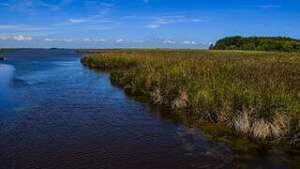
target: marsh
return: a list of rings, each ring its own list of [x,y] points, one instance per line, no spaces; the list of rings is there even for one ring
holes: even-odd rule
[[[48,169],[53,168],[82,168],[133,169],[145,168],[149,169],[166,168],[180,169],[185,168],[252,168],[256,167],[271,168],[292,168],[297,166],[288,160],[289,156],[280,156],[270,153],[237,153],[223,143],[206,138],[201,130],[187,127],[181,123],[170,118],[162,116],[158,110],[152,108],[146,103],[139,102],[126,95],[122,89],[113,86],[107,73],[91,70],[83,66],[80,62],[80,56],[76,51],[70,50],[16,50],[4,52],[6,60],[0,63],[0,85],[1,89],[0,96],[0,164],[1,168],[31,169],[36,168]]]

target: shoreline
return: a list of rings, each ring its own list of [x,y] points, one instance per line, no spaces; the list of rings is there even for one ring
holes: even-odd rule
[[[245,123],[250,123],[245,115],[233,116],[231,117],[245,121],[240,121],[229,119],[231,121],[231,125],[226,124],[226,120],[219,120],[220,115],[218,115],[217,120],[212,117],[205,117],[201,114],[197,114],[193,110],[201,108],[201,106],[193,107],[190,101],[194,94],[185,89],[176,87],[177,84],[182,77],[175,75],[175,80],[169,77],[169,81],[173,80],[175,84],[175,90],[168,94],[160,93],[167,88],[161,88],[158,90],[155,83],[160,83],[164,85],[169,85],[166,81],[163,83],[159,80],[155,82],[155,76],[148,77],[148,83],[145,77],[149,76],[149,72],[140,73],[145,70],[142,69],[151,69],[152,73],[153,74],[162,73],[152,69],[150,67],[159,65],[156,59],[160,59],[159,63],[166,59],[163,55],[169,55],[168,51],[161,53],[162,51],[151,50],[137,52],[133,50],[119,50],[115,53],[113,50],[100,53],[96,53],[90,56],[84,56],[81,60],[82,64],[90,68],[107,71],[110,75],[112,83],[124,89],[129,94],[133,96],[141,96],[146,98],[151,104],[164,107],[171,112],[180,112],[184,115],[196,119],[194,124],[198,123],[199,119],[217,124],[224,124],[230,131],[234,135],[238,137],[249,138],[245,140],[255,140],[249,142],[264,143],[261,145],[284,145],[290,147],[298,147],[298,142],[291,137],[292,133],[286,134],[282,133],[282,135],[268,135],[268,133],[263,133],[264,135],[255,136],[247,132],[250,130],[246,128]],[[273,60],[271,60],[264,58],[267,53],[256,53],[246,52],[245,56],[239,58],[242,62],[246,57],[246,61],[256,59],[254,62],[261,62],[260,59],[265,59],[273,64]],[[211,55],[217,52],[205,51],[197,51],[194,53],[183,52],[177,51],[181,55],[185,55],[186,59],[180,61],[185,63],[185,60],[198,61],[192,55],[196,54],[205,55]],[[171,65],[174,64],[178,66],[176,59],[180,60],[182,56],[175,56],[174,62],[171,57],[167,58]],[[238,53],[225,51],[227,52],[217,51],[224,55],[228,55],[230,56]],[[285,56],[288,60],[295,57],[298,65],[298,55],[294,57],[292,53],[291,56]],[[277,125],[270,122],[271,128],[264,132],[267,132],[272,129],[272,134],[275,131],[273,125]],[[236,127],[232,126],[232,122],[241,125],[245,125],[237,129]],[[282,117],[277,117],[283,120],[280,122],[281,126],[288,122]],[[269,124],[267,121],[264,122],[259,119],[255,120],[265,124]],[[283,127],[280,131],[278,127],[277,132],[282,132],[286,131]],[[286,59],[281,56],[277,56],[285,61]],[[278,115],[272,115],[271,118],[276,118]],[[149,55],[149,54],[154,56],[146,57],[142,55]],[[231,65],[231,57],[227,62]],[[182,72],[189,68],[183,67]],[[265,128],[259,128],[260,133]],[[170,53],[176,55],[175,50]],[[253,54],[260,55],[255,57],[252,57]],[[179,87],[187,85],[183,83]],[[254,121],[253,125],[259,124]],[[220,57],[218,62],[224,58]],[[164,67],[158,67],[156,68],[164,69]],[[227,114],[221,116],[223,119]],[[204,59],[211,59],[209,56]],[[142,66],[142,64],[146,64],[148,66]],[[166,70],[170,72],[170,67]],[[244,52],[238,52],[239,55]],[[194,116],[190,114],[196,114],[195,118]],[[161,78],[162,74],[158,74]],[[295,144],[291,143],[295,140]],[[193,81],[192,79],[187,82]],[[274,53],[270,53],[272,56]],[[257,97],[254,94],[253,97]]]
[[[252,154],[267,153],[274,152],[279,155],[286,154],[287,156],[291,155],[295,155],[300,158],[300,151],[298,145],[294,146],[289,144],[288,140],[280,141],[272,141],[260,140],[253,138],[249,136],[246,136],[241,133],[237,133],[223,123],[215,123],[204,119],[199,121],[199,116],[191,114],[188,115],[184,112],[180,110],[176,111],[173,111],[166,107],[156,104],[148,97],[133,93],[127,88],[119,84],[112,79],[112,72],[105,70],[101,70],[89,67],[83,63],[83,65],[90,69],[107,73],[110,77],[112,85],[121,89],[125,92],[126,95],[134,99],[135,101],[146,104],[152,109],[159,112],[162,117],[177,123],[178,122],[190,128],[195,128],[200,130],[204,134],[206,138],[210,140],[224,143],[237,153],[254,153]]]

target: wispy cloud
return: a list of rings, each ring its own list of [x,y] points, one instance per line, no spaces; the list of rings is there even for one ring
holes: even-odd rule
[[[162,26],[159,24],[149,24],[151,25],[147,25],[147,28],[153,29],[160,28]]]
[[[268,4],[270,5],[261,5],[257,6],[258,8],[263,9],[270,9],[279,8],[282,6],[278,5],[274,5]]]
[[[55,11],[64,10],[66,6],[72,4],[74,0],[60,0],[56,1],[36,0],[17,0],[13,3],[1,3],[0,1],[0,6],[5,6],[12,10],[12,11],[25,13],[28,14],[38,14],[41,12],[51,12]],[[99,11],[103,12],[113,7],[114,0],[87,0],[85,1],[78,1],[75,3],[80,3],[81,7],[82,8],[86,9],[88,11],[94,12]]]
[[[61,23],[59,23],[63,25],[68,24],[76,24],[87,23],[91,24],[96,23],[112,23],[117,22],[111,18],[105,17],[102,15],[100,14],[95,15],[86,17],[78,18],[71,18],[66,21],[67,22]]]
[[[49,42],[53,42],[58,40],[55,39],[49,38],[45,38],[44,41]]]
[[[44,38],[43,40],[47,42],[106,42],[106,40],[102,38],[86,38],[80,39],[64,38],[60,38],[62,39],[56,38]]]
[[[1,3],[0,1],[0,6],[9,7],[10,7],[10,4],[6,3]]]
[[[194,48],[202,45],[198,37],[202,36],[201,32],[195,37],[185,32],[192,30],[196,32],[200,30],[197,23],[210,22],[215,17],[203,12],[194,10],[188,11],[182,11],[182,8],[176,9],[171,3],[161,7],[161,12],[152,12],[151,8],[157,5],[163,5],[157,0],[136,0],[132,1],[110,0],[23,0],[0,0],[0,9],[7,13],[8,18],[2,18],[0,25],[0,37],[2,45],[6,45],[4,40],[17,41],[33,41],[27,44],[51,46],[58,44],[64,46],[65,44],[74,46],[83,44],[87,45],[128,46],[140,45],[142,47],[166,47],[181,46]],[[143,7],[148,6],[144,10],[134,10],[133,7]],[[170,29],[172,31],[165,31],[162,27]],[[202,34],[207,27],[203,28]],[[129,1],[131,5],[126,5]]]
[[[154,29],[160,28],[161,26],[166,25],[182,23],[195,23],[206,22],[208,21],[200,18],[194,17],[193,17],[186,15],[168,15],[166,16],[154,17],[150,19],[152,20],[151,23],[146,26],[147,28]]]
[[[72,42],[77,41],[71,38],[64,38],[60,39],[56,38],[45,38],[44,41],[49,42]]]
[[[63,0],[57,1],[54,3],[49,3],[48,1],[42,0],[17,0],[16,2],[12,3],[0,3],[1,6],[1,4],[4,6],[8,7],[12,10],[17,12],[21,12],[29,14],[33,14],[41,12],[41,8],[42,9],[45,11],[57,11],[63,9],[63,7],[64,7],[73,1],[74,0]]]
[[[125,41],[125,39],[121,38],[119,39],[118,39],[114,42],[119,43],[124,43]]]
[[[72,19],[72,18],[68,20],[68,22],[76,24],[83,23],[87,21],[88,20],[82,19]]]
[[[81,41],[86,42],[106,42],[106,39],[101,38],[97,39],[99,38],[94,39],[96,38],[85,38]]]
[[[21,24],[23,25],[0,25],[0,31],[5,32],[31,32],[44,31],[48,31],[52,29],[52,28],[48,27],[44,27],[28,25]]]

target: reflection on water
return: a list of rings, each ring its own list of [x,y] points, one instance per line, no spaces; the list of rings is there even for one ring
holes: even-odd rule
[[[0,63],[0,108],[5,108],[10,107],[11,103],[12,100],[10,91],[8,90],[11,79],[13,75],[14,69],[14,67],[10,65]],[[1,118],[1,114],[0,116]]]
[[[175,124],[159,116],[159,113],[151,111],[147,106],[136,102],[128,97],[119,89],[111,85],[107,74],[99,73],[83,68],[79,62],[79,56],[73,51],[43,50],[6,51],[6,61],[0,63],[0,151],[0,168],[33,169],[54,169],[65,168],[75,169],[79,168],[98,169],[166,169],[170,168],[175,169],[204,168],[210,169],[217,168],[237,168],[242,165],[234,157],[232,151],[222,144],[207,140],[199,130],[186,128],[180,125]],[[255,168],[261,166],[276,166],[263,162],[250,167]],[[288,168],[287,166],[277,165],[281,168]]]

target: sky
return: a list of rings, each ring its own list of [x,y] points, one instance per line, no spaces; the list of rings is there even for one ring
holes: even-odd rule
[[[53,47],[66,48],[206,48],[212,43],[223,37],[236,35],[247,36],[287,36],[300,39],[300,0],[0,0],[0,48],[49,48]]]

